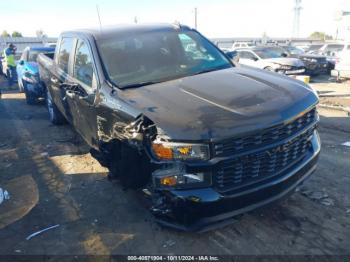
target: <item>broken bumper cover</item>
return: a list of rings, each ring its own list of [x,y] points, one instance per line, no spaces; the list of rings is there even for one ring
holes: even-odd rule
[[[155,214],[158,223],[164,226],[185,231],[206,231],[229,224],[235,221],[235,217],[239,215],[274,202],[294,192],[295,188],[299,185],[315,171],[320,150],[320,139],[316,131],[312,139],[312,146],[305,158],[288,170],[281,176],[266,181],[262,184],[256,185],[242,192],[226,193],[220,193],[214,188],[208,188],[185,190],[168,190],[161,193],[165,200],[167,212],[161,214],[159,213]]]

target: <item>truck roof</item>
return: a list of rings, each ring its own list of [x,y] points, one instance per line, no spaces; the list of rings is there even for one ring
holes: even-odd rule
[[[103,26],[102,28],[80,29],[62,32],[62,35],[67,34],[87,34],[92,36],[96,39],[104,39],[117,36],[115,35],[120,35],[138,33],[142,33],[152,31],[169,31],[176,30],[179,28],[184,28],[189,30],[190,28],[186,26],[178,24],[160,23],[154,23],[150,24],[123,24],[111,26]]]

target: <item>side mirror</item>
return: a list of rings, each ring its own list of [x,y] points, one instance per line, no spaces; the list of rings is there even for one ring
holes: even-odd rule
[[[19,65],[24,65],[24,60],[20,60],[19,63]]]
[[[253,62],[254,61],[258,61],[258,58],[256,57],[252,57]]]
[[[284,57],[288,57],[288,54],[285,52],[284,52],[280,54],[282,55],[280,56]]]

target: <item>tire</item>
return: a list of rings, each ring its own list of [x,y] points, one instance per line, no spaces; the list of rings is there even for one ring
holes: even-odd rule
[[[27,88],[24,88],[25,97],[26,99],[26,103],[29,105],[33,105],[37,103],[37,100],[36,96],[29,91],[28,92]]]
[[[145,155],[141,155],[137,150],[130,147],[121,143],[114,151],[110,160],[109,167],[109,173],[108,178],[112,180],[117,179],[119,180],[124,189],[135,189],[139,188],[143,186],[149,181],[150,175],[152,172],[152,167],[149,161]]]
[[[55,125],[61,125],[65,123],[66,123],[66,121],[64,117],[57,107],[54,103],[51,96],[47,88],[46,91],[46,106],[48,111],[49,117],[50,122]]]

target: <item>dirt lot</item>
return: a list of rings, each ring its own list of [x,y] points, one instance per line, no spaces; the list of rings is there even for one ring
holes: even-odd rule
[[[10,198],[4,199],[0,206],[0,254],[162,254],[213,254],[217,255],[234,254],[350,254],[350,148],[340,144],[350,140],[350,118],[342,111],[321,109],[320,131],[323,147],[317,171],[298,191],[285,201],[270,207],[247,214],[234,224],[218,230],[200,234],[177,232],[161,228],[155,223],[145,207],[139,193],[131,191],[123,191],[119,184],[109,182],[106,178],[107,170],[101,167],[88,153],[88,148],[70,126],[53,126],[48,122],[46,110],[42,105],[32,106],[26,105],[23,94],[8,90],[0,101],[0,188],[8,191]],[[26,240],[29,235],[41,229],[55,225],[59,226]]]

